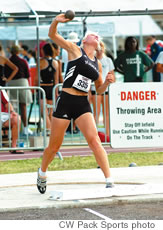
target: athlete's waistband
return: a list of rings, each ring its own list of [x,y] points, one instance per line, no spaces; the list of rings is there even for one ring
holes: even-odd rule
[[[80,101],[84,101],[87,100],[88,96],[89,95],[76,95],[70,94],[64,91],[61,91],[60,97],[64,99],[65,97],[66,99],[66,101],[70,101],[71,102],[73,100],[78,100],[80,103]]]

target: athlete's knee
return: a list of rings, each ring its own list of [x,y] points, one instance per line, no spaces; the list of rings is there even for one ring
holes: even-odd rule
[[[55,154],[59,151],[59,147],[55,146],[49,146],[46,148],[46,152],[50,153],[48,154],[54,156],[55,156]]]
[[[100,139],[99,139],[98,135],[92,135],[88,140],[88,144],[91,148],[95,149],[100,147],[101,145]]]

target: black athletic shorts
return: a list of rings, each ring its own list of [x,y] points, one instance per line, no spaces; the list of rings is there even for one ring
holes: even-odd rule
[[[90,105],[88,101],[88,97],[86,96],[78,96],[69,94],[63,91],[62,91],[59,97],[57,98],[56,107],[53,113],[53,116],[59,118],[70,120],[72,119],[75,120],[83,114],[89,112],[91,112],[92,113]]]
[[[48,100],[53,100],[53,95],[52,97],[53,89],[54,86],[53,85],[51,86],[41,86],[42,89],[44,89],[47,101]],[[43,98],[43,94],[41,92],[41,100]]]

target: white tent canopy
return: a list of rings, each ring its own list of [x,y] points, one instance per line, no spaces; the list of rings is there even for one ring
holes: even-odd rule
[[[143,35],[144,36],[150,35],[152,34],[159,35],[163,34],[162,30],[160,28],[155,22],[152,18],[151,16],[116,16],[112,17],[101,17],[91,18],[93,17],[87,18],[88,30],[90,24],[90,28],[92,23],[96,23],[99,22],[105,26],[107,26],[107,23],[112,22],[114,25],[114,30],[111,34],[115,34],[115,36],[128,36],[132,35],[135,36],[139,36],[141,32]],[[142,32],[140,31],[141,29],[142,31]]]
[[[122,36],[138,36],[142,33],[143,36],[151,35],[152,34],[159,35],[163,34],[162,30],[159,27],[150,16],[124,16],[122,17],[116,16],[114,17],[99,17],[87,18],[86,23],[87,21],[87,29],[89,30],[98,32],[102,37],[108,37],[114,35],[117,37]],[[7,27],[0,27],[0,40],[36,40],[37,36],[36,35],[36,26],[9,26]],[[77,32],[81,37],[83,28],[82,26],[82,22],[74,22],[76,23],[59,24],[59,32],[65,35],[72,31]],[[48,39],[48,35],[49,25],[39,25],[39,39]]]
[[[121,1],[117,0],[111,1],[113,0],[102,0],[98,1],[90,0],[79,0],[81,1],[71,0],[67,1],[67,0],[58,1],[56,5],[54,0],[49,0],[44,1],[34,0],[28,0],[29,3],[33,5],[34,9],[38,11],[45,11],[43,10],[52,11],[64,11],[68,9],[72,9],[78,12],[82,12],[83,11],[87,12],[92,11],[104,11],[102,12],[109,11],[116,11],[120,9],[121,11],[132,10],[147,10],[145,9],[153,10],[160,9],[163,5],[163,0],[157,0],[153,1],[145,0],[123,0]]]
[[[19,39],[20,40],[31,40],[36,39],[36,27],[29,26],[29,20],[33,20],[33,25],[40,26],[39,27],[39,38],[46,39],[48,32],[48,28],[51,18],[49,18],[49,21],[46,21],[46,25],[42,25],[41,19],[58,14],[60,11],[64,12],[68,9],[72,9],[76,12],[76,16],[75,21],[81,22],[80,23],[76,23],[75,30],[81,30],[81,26],[78,25],[86,18],[88,30],[93,28],[99,31],[104,36],[109,33],[115,34],[115,36],[139,35],[141,28],[143,35],[147,35],[152,34],[159,35],[163,34],[161,30],[154,21],[149,15],[139,16],[130,16],[126,17],[124,15],[145,14],[150,14],[149,11],[157,10],[161,11],[160,8],[163,4],[163,0],[157,0],[153,1],[145,0],[125,0],[121,1],[117,0],[112,1],[110,0],[100,0],[100,2],[92,0],[82,0],[78,1],[74,0],[61,0],[57,2],[53,0],[39,1],[41,0],[7,0],[1,2],[0,10],[1,10],[0,26],[4,26],[6,28],[0,27],[0,40],[6,39],[7,40]],[[68,23],[61,28],[63,31],[70,30],[70,23]],[[18,17],[16,23],[17,28],[14,27],[13,18],[8,19],[13,16]],[[28,19],[23,25],[21,18],[27,17]],[[34,19],[36,16],[39,17],[38,24],[36,25],[36,20]],[[121,14],[122,10],[126,13]],[[101,17],[97,17],[99,14]],[[102,17],[103,14],[106,17]],[[123,15],[122,17],[117,15]],[[9,28],[11,25],[13,27]],[[129,14],[126,12],[130,12]],[[163,9],[162,12],[163,15]]]
[[[62,0],[58,1],[50,0],[43,1],[37,0],[8,0],[6,1],[2,1],[1,4],[1,11],[4,13],[12,13],[29,12],[30,10],[28,6],[28,4],[36,11],[48,11],[55,12],[66,11],[67,9],[71,9],[76,11],[77,12],[87,12],[92,11],[92,12],[96,11],[100,12],[100,11],[104,12],[109,11],[118,11],[119,9],[122,11],[134,10],[145,11],[146,9],[151,10],[160,10],[163,6],[163,0],[157,0],[153,1],[145,0],[125,0],[121,1],[117,0],[112,1],[110,0],[102,0],[98,1],[90,0],[82,0],[78,1],[74,0]]]
[[[62,11],[64,12],[68,9],[71,9],[75,11],[77,16],[74,21],[80,21],[80,23],[76,23],[75,30],[81,30],[81,27],[78,25],[87,17],[86,21],[88,29],[94,28],[97,30],[101,30],[102,36],[106,36],[107,33],[111,33],[111,30],[117,36],[139,35],[141,28],[143,35],[147,35],[152,34],[159,35],[163,34],[161,30],[154,21],[149,15],[135,16],[126,17],[124,15],[145,14],[149,14],[149,10],[160,10],[161,6],[163,7],[163,0],[157,0],[153,1],[145,0],[125,0],[121,1],[117,0],[112,1],[110,0],[102,0],[98,1],[90,0],[82,0],[78,1],[74,0],[61,0],[57,2],[53,0],[39,1],[41,0],[7,0],[1,2],[0,11],[1,9],[1,15],[0,26],[4,26],[6,28],[0,27],[0,40],[6,39],[7,40],[19,39],[20,40],[31,40],[36,39],[36,27],[29,26],[29,22],[28,20],[23,24],[20,18],[26,16],[30,21],[33,18],[33,25],[36,25],[36,21],[33,17],[36,17],[37,14],[39,18],[37,28],[39,24],[39,38],[43,39],[47,39],[48,30],[48,26],[44,25],[45,26],[41,25],[41,19],[44,19],[43,15],[46,17],[55,15]],[[6,19],[13,16],[19,17],[16,23],[17,29],[13,25],[13,21]],[[70,22],[62,27],[62,30],[70,30]],[[46,20],[46,24],[50,23],[51,17],[48,22]],[[122,11],[125,11],[125,13],[121,14]],[[96,17],[99,14],[101,17]],[[131,12],[129,14],[126,11]],[[102,18],[102,15],[106,16]],[[123,15],[122,17],[117,15]],[[9,28],[10,26],[14,27]],[[108,15],[115,15],[111,16]],[[162,12],[163,15],[163,9]]]

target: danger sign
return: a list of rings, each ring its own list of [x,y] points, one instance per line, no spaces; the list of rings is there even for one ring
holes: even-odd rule
[[[115,83],[110,85],[109,92],[110,119],[110,131],[111,145],[113,148],[138,147],[159,147],[163,146],[163,83]]]

